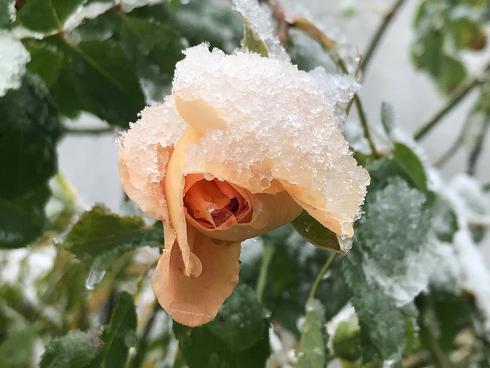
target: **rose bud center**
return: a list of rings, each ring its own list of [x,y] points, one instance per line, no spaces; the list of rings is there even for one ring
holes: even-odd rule
[[[242,223],[250,221],[252,209],[251,195],[249,192],[228,183],[217,179],[207,180],[201,175],[192,174],[186,178],[186,187],[184,195],[184,205],[188,216],[204,227],[210,229],[226,229],[237,223]]]

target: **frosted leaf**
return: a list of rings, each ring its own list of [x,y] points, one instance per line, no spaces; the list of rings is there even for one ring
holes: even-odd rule
[[[158,4],[163,2],[163,0],[121,0],[121,5],[124,12],[130,12],[136,8],[145,6]]]
[[[185,59],[177,64],[173,86],[173,94],[182,101],[201,101],[212,108],[219,117],[212,122],[217,127],[226,127],[226,129],[207,129],[198,143],[189,150],[186,172],[203,171],[213,173],[227,173],[228,177],[220,177],[255,192],[274,191],[272,179],[285,181],[295,188],[306,188],[311,195],[306,201],[335,216],[340,224],[351,225],[363,201],[369,181],[369,176],[365,170],[357,165],[342,134],[334,111],[336,102],[319,84],[314,75],[298,70],[296,66],[278,59],[264,58],[256,54],[238,52],[234,55],[227,55],[216,49],[210,52],[204,44],[187,50]]]
[[[270,8],[264,5],[260,6],[257,0],[233,0],[234,7],[249,23],[252,28],[257,34],[266,44],[269,50],[269,56],[275,58],[287,61],[290,58],[282,47],[274,29],[272,21]]]
[[[120,136],[120,167],[122,184],[129,197],[137,203],[147,215],[160,219],[168,217],[162,187],[162,181],[165,177],[166,167],[170,154],[170,150],[181,137],[185,128],[185,124],[175,110],[175,104],[172,96],[168,96],[162,104],[146,108],[140,113],[140,118],[136,123],[132,123],[129,130]]]
[[[5,31],[0,31],[0,97],[4,95],[10,89],[16,89],[20,87],[22,77],[26,71],[26,65],[30,60],[30,55],[21,42]]]
[[[436,256],[433,250],[433,237],[431,231],[431,213],[424,208],[425,196],[417,190],[409,187],[407,183],[401,179],[395,178],[382,190],[375,192],[368,200],[364,217],[360,220],[359,228],[356,234],[355,245],[361,247],[364,259],[363,270],[369,282],[376,283],[396,302],[397,306],[402,306],[410,302],[427,285]],[[400,232],[400,227],[405,228],[404,232]]]

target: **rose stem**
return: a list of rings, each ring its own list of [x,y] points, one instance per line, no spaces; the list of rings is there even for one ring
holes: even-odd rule
[[[308,297],[308,301],[312,301],[315,297],[316,292],[319,285],[324,276],[335,259],[336,253],[332,253],[327,260],[318,274],[313,283]]]
[[[274,253],[275,249],[274,245],[264,241],[261,263],[260,267],[259,276],[257,280],[256,289],[256,293],[258,301],[262,303],[266,283],[267,279],[268,268],[271,260]]]

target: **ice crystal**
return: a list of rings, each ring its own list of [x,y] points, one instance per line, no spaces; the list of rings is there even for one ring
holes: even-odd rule
[[[21,42],[5,31],[0,31],[0,96],[4,96],[8,89],[15,89],[20,87],[22,77],[25,73],[26,69],[26,65],[30,59],[30,55]]]

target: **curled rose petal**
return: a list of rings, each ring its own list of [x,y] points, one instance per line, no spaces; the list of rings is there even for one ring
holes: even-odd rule
[[[184,275],[184,265],[180,248],[176,246],[171,246],[163,251],[152,279],[152,285],[159,302],[164,309],[169,313],[174,320],[182,324],[193,327],[201,325],[210,321],[214,318],[223,302],[231,293],[238,281],[240,248],[240,242],[220,242],[213,240],[190,228],[188,238],[195,254],[202,261],[202,271],[198,277],[192,278]]]
[[[276,194],[271,194],[259,193],[253,195],[253,207],[254,209],[252,217],[248,222],[241,223],[237,223],[231,227],[224,229],[212,229],[202,226],[192,218],[187,220],[194,228],[212,238],[227,241],[242,241],[259,235],[290,222],[298,216],[302,210],[300,206],[291,198],[287,192],[283,191]]]

